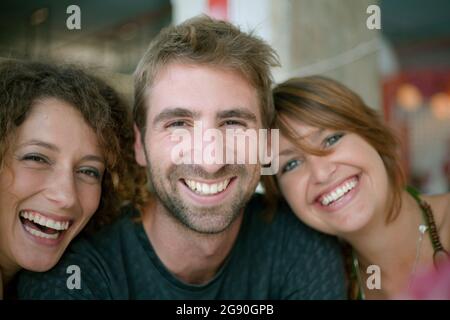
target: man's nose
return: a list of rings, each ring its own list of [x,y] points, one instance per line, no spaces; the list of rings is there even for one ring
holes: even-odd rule
[[[215,127],[214,123],[203,125],[201,141],[200,146],[195,148],[196,157],[197,159],[201,158],[201,163],[198,163],[203,170],[209,173],[215,173],[221,169],[225,165],[224,156],[225,158],[224,149],[224,143],[225,145],[224,136],[222,131]]]

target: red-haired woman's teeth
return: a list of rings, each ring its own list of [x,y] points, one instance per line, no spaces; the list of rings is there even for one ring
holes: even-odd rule
[[[356,186],[358,182],[357,178],[353,178],[353,179],[336,188],[332,191],[321,197],[320,200],[321,204],[325,206],[329,205],[334,202],[338,200],[351,190]]]

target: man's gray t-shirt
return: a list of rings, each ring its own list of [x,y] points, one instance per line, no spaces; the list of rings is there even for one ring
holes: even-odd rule
[[[336,239],[316,232],[300,222],[285,204],[280,207],[271,222],[264,219],[262,197],[256,194],[247,206],[239,235],[229,255],[220,270],[211,281],[203,285],[190,285],[179,280],[168,271],[157,256],[144,230],[142,223],[138,221],[139,213],[135,208],[127,208],[119,220],[91,237],[81,237],[73,242],[57,265],[48,272],[42,273],[22,272],[18,282],[18,298],[29,299],[224,299],[346,299],[346,292],[344,266],[339,245]],[[80,289],[74,288],[75,280],[69,266],[77,266],[81,272]]]

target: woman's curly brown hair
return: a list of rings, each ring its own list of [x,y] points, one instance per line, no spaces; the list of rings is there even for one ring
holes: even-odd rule
[[[106,169],[102,184],[102,193],[98,209],[85,229],[91,233],[104,225],[112,222],[118,215],[123,204],[130,202],[138,206],[143,204],[146,195],[145,186],[145,171],[136,164],[133,150],[134,136],[132,128],[131,110],[113,88],[100,79],[89,74],[80,68],[72,66],[59,66],[48,64],[32,62],[8,61],[0,63],[0,172],[5,167],[5,158],[14,139],[16,130],[26,119],[36,100],[44,98],[56,98],[68,103],[80,112],[87,123],[95,132],[106,160]]]

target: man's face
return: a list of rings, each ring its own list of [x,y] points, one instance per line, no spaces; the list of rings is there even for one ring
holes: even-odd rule
[[[242,209],[251,197],[258,183],[260,176],[260,163],[228,164],[217,158],[222,151],[225,159],[226,153],[235,152],[218,143],[218,139],[205,138],[204,132],[212,129],[226,136],[227,129],[242,130],[246,132],[259,130],[262,125],[257,90],[238,72],[211,66],[176,63],[171,63],[159,72],[147,96],[147,115],[144,139],[137,132],[136,145],[136,159],[139,164],[148,168],[148,174],[152,190],[167,212],[191,230],[202,233],[219,233],[227,229],[240,214]],[[174,138],[182,130],[191,140],[174,156],[174,148],[178,147],[181,140]],[[211,153],[215,161],[204,161],[205,148],[217,150]],[[176,162],[178,156],[191,159],[189,164]],[[202,136],[200,141],[194,137],[199,128],[200,123]],[[216,144],[217,149],[211,148],[211,144]],[[252,151],[244,150],[247,155]]]

